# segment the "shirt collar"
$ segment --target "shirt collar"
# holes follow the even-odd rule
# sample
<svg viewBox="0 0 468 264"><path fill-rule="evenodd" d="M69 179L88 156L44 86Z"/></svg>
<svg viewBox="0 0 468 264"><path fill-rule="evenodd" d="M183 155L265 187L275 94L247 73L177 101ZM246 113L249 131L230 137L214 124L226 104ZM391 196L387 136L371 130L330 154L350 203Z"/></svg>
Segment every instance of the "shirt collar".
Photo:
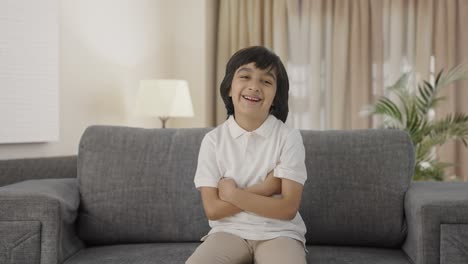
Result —
<svg viewBox="0 0 468 264"><path fill-rule="evenodd" d="M270 134L271 130L271 128L273 125L276 118L272 115L269 115L265 121L264 121L260 127L253 131L251 132L266 138ZM233 138L237 138L248 132L244 129L238 125L233 116L234 115L230 115L228 119L228 124L229 130Z"/></svg>

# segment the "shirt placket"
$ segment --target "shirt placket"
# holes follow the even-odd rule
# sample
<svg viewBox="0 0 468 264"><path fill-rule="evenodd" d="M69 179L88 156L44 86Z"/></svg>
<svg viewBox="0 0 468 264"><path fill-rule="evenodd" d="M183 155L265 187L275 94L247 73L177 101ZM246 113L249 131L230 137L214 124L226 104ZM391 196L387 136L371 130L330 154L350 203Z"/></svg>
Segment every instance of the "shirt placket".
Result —
<svg viewBox="0 0 468 264"><path fill-rule="evenodd" d="M242 187L247 181L248 175L248 165L250 161L249 160L248 154L249 150L248 151L251 136L249 132L245 132L240 139L241 141L240 140L241 145L240 152L241 157L239 157L240 160L242 165L244 166L240 166L238 173L239 173L239 177L241 178L238 184L241 184Z"/></svg>
<svg viewBox="0 0 468 264"><path fill-rule="evenodd" d="M253 140L252 133L246 133L245 137L245 141L243 155L244 153L244 159L248 161L249 160L252 158L252 153L251 148L253 145Z"/></svg>

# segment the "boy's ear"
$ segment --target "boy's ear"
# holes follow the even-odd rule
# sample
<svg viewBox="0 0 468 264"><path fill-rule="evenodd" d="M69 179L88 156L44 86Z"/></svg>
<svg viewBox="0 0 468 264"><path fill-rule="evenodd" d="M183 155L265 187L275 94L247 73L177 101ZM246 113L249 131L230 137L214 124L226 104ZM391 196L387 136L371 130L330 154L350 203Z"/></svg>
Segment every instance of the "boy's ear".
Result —
<svg viewBox="0 0 468 264"><path fill-rule="evenodd" d="M232 97L231 89L232 90L230 87L229 90L228 96L231 97Z"/></svg>

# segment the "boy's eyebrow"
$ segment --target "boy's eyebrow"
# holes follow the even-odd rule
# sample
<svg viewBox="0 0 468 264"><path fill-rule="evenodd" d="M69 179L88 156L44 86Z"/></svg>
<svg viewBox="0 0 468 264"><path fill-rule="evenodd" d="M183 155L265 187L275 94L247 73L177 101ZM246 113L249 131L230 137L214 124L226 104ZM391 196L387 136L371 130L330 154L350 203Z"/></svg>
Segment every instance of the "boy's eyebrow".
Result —
<svg viewBox="0 0 468 264"><path fill-rule="evenodd" d="M246 67L242 67L238 69L237 72L246 71L250 72L254 71L250 68Z"/></svg>
<svg viewBox="0 0 468 264"><path fill-rule="evenodd" d="M253 72L253 69L246 67L242 67L238 69L237 72L238 73L242 71ZM271 77L276 81L276 76L270 71L266 72L265 74L270 76Z"/></svg>

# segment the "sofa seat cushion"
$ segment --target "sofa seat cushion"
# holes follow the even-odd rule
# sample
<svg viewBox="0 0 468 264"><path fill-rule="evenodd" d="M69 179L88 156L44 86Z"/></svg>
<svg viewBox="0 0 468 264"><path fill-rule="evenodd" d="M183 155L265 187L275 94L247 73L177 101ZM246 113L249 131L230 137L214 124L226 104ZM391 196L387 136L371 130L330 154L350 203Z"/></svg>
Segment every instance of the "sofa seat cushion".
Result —
<svg viewBox="0 0 468 264"><path fill-rule="evenodd" d="M152 244L130 244L110 246L102 246L86 248L82 250L66 261L64 264L140 264L159 263L163 264L178 263L185 263L185 260L189 257L199 244L200 243L154 243Z"/></svg>
<svg viewBox="0 0 468 264"><path fill-rule="evenodd" d="M194 252L199 243L155 243L151 244L133 244L109 246L90 247L82 250L69 259L64 264L135 264L160 263L169 264L184 263L189 256ZM321 264L362 264L366 263L381 264L411 264L402 250L394 249L387 249L356 247L307 246L308 251L307 258L308 263Z"/></svg>
<svg viewBox="0 0 468 264"><path fill-rule="evenodd" d="M307 258L307 263L322 264L365 264L369 263L378 264L411 264L406 254L401 249L388 249L364 247L346 247L324 246L307 246L308 251Z"/></svg>

